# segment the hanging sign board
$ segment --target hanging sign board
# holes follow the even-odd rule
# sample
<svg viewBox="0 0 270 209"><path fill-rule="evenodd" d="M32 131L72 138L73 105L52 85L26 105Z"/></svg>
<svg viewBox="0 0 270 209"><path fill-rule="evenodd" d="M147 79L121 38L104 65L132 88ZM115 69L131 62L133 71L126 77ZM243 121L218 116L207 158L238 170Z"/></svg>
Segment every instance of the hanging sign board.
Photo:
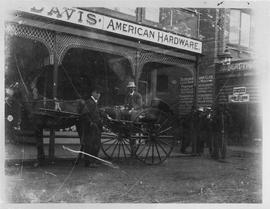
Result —
<svg viewBox="0 0 270 209"><path fill-rule="evenodd" d="M38 6L34 6L30 7L22 6L16 10L52 19L83 26L117 34L138 39L176 48L202 54L202 42L200 41L182 36L168 32L148 27L111 17L92 12L87 11L71 7L62 7Z"/></svg>
<svg viewBox="0 0 270 209"><path fill-rule="evenodd" d="M246 94L246 87L233 87L233 95L241 95Z"/></svg>
<svg viewBox="0 0 270 209"><path fill-rule="evenodd" d="M232 63L228 66L223 66L218 70L221 72L238 72L249 71L255 69L255 67L252 61L247 61L243 62Z"/></svg>
<svg viewBox="0 0 270 209"><path fill-rule="evenodd" d="M249 96L249 94L239 94L237 95L229 95L228 97L228 101L232 103L248 102L250 101Z"/></svg>

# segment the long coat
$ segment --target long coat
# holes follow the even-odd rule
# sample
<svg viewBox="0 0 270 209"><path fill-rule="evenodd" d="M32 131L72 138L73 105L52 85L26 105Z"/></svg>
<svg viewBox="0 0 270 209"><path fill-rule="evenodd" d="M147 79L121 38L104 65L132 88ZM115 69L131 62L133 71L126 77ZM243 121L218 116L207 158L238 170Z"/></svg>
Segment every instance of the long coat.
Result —
<svg viewBox="0 0 270 209"><path fill-rule="evenodd" d="M84 148L84 152L85 152L92 155L97 156L99 152L101 143L101 126L102 128L98 107L95 101L91 98L87 100L86 100L82 107L81 114L79 121L79 129L78 131L80 136L81 142L81 144ZM85 156L85 160L88 161L94 160L88 156Z"/></svg>

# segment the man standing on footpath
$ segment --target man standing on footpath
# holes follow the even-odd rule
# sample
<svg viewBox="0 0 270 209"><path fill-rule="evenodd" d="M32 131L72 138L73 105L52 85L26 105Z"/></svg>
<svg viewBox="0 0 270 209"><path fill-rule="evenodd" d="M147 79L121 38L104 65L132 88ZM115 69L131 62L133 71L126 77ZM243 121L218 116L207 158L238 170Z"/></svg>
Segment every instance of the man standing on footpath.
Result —
<svg viewBox="0 0 270 209"><path fill-rule="evenodd" d="M87 153L89 154L97 157L100 149L101 143L101 133L102 125L97 104L99 99L101 95L101 88L97 86L96 86L92 88L91 93L91 97L84 102L80 117L79 122L80 129L78 130L80 133L81 142L82 150ZM95 159L87 155L84 156L85 160L85 167L96 167Z"/></svg>

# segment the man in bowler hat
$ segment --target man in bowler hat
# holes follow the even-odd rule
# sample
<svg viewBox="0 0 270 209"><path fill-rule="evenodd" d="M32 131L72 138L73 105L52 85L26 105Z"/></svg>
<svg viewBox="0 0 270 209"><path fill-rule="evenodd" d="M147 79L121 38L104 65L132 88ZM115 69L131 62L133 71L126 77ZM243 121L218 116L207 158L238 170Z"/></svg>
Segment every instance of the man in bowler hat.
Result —
<svg viewBox="0 0 270 209"><path fill-rule="evenodd" d="M96 86L92 88L91 93L91 97L84 102L81 112L81 115L79 121L79 133L81 141L82 150L87 153L97 157L100 149L101 143L101 133L102 125L98 107L97 103L101 95L101 91L100 87ZM97 161L95 159L89 156L86 155L84 156L85 160L85 167L96 167L95 161Z"/></svg>

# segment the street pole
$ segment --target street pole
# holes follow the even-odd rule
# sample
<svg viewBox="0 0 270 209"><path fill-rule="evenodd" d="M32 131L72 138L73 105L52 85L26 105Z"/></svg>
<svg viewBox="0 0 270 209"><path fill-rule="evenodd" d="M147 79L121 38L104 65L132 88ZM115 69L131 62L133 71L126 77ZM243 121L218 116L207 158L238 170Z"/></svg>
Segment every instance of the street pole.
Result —
<svg viewBox="0 0 270 209"><path fill-rule="evenodd" d="M56 103L57 94L58 82L58 61L55 48L56 49L57 48L56 45L57 44L56 39L57 33L55 33L54 42L53 59L51 64L53 64L53 97L54 101L55 109L57 108ZM52 127L50 130L49 148L49 159L52 160L54 159L55 153L55 131Z"/></svg>
<svg viewBox="0 0 270 209"><path fill-rule="evenodd" d="M191 121L192 129L191 127L192 133L191 132L192 142L192 153L196 154L197 152L198 134L198 130L197 119L196 114L194 114L198 107L198 92L199 68L199 63L200 59L199 55L196 55L196 64L194 74L193 91L193 98L192 113L192 123Z"/></svg>

